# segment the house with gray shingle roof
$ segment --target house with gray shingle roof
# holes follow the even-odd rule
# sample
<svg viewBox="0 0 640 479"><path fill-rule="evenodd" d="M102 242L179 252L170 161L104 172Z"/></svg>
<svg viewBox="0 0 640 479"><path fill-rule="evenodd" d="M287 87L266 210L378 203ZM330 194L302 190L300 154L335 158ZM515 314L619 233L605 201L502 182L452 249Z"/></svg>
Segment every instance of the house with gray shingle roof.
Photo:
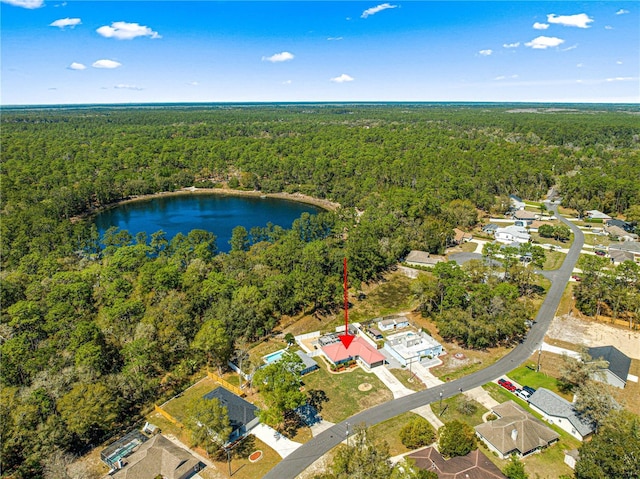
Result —
<svg viewBox="0 0 640 479"><path fill-rule="evenodd" d="M602 379L596 375L593 379L601 381L620 388L624 388L626 384L631 362L630 358L613 346L605 346L589 348L587 351L593 360L601 359L608 362L607 368L600 370L603 374Z"/></svg>
<svg viewBox="0 0 640 479"><path fill-rule="evenodd" d="M544 420L561 428L580 441L593 433L595 429L593 423L577 414L573 404L549 390L544 388L538 388L530 397L528 401L531 408L542 415Z"/></svg>
<svg viewBox="0 0 640 479"><path fill-rule="evenodd" d="M204 395L204 398L209 399L217 398L221 406L227 407L227 413L232 431L228 439L228 443L232 442L249 433L253 428L259 424L259 420L257 417L258 408L244 399L222 387L219 387Z"/></svg>
<svg viewBox="0 0 640 479"><path fill-rule="evenodd" d="M453 457L449 459L445 459L434 447L428 447L409 454L407 458L413 461L419 469L435 472L440 479L505 479L506 477L478 448L464 456Z"/></svg>
<svg viewBox="0 0 640 479"><path fill-rule="evenodd" d="M200 470L206 466L188 451L170 441L170 440L159 434L142 444L136 452L122 461L121 468L107 476L116 479L155 479L159 477L170 479L186 479L194 476Z"/></svg>
<svg viewBox="0 0 640 479"><path fill-rule="evenodd" d="M484 423L475 427L476 435L494 452L502 459L507 458L513 454L522 457L532 454L558 441L559 435L530 414L513 401L508 401L493 408L492 412L496 415L498 419Z"/></svg>

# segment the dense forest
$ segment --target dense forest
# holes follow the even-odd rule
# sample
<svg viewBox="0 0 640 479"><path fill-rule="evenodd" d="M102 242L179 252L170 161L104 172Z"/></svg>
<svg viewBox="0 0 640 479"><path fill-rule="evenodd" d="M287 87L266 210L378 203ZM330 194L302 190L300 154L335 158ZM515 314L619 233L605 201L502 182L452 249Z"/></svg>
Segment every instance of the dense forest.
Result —
<svg viewBox="0 0 640 479"><path fill-rule="evenodd" d="M537 200L556 185L566 205L624 215L640 204L640 131L637 107L563 109L551 111L493 106L355 105L226 106L191 107L81 108L6 110L2 113L1 277L1 380L0 421L2 474L14 477L46 477L47 461L59 451L77 454L135 420L151 402L178 392L202 365L224 365L239 341L255 341L271 333L283 315L336 310L341 303L341 258L348 256L353 287L378 278L413 248L441 253L454 228L475 226L481 212L503 213L510 193ZM266 192L299 192L343 204L336 212L302 216L288 229L273 227L234 230L230 253L218 253L214 234L197 229L168 239L162 231L149 236L111 229L101 239L87 214L131 196L176 190L187 186L214 187L223 185ZM424 308L435 308L447 335L475 348L487 346L468 333L496 317L529 317L528 307L513 311L504 307L505 299L528 293L529 281L514 273L505 285L483 286L472 280L475 271L443 266L416 290ZM491 331L497 342L523 334L522 329L506 324L507 331ZM452 280L459 288L445 288Z"/></svg>

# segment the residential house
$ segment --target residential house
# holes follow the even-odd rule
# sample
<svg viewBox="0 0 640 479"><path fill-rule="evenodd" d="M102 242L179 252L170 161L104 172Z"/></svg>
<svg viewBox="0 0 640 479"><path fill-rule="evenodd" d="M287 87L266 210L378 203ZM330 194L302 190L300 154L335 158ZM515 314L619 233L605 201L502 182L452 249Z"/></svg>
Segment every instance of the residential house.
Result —
<svg viewBox="0 0 640 479"><path fill-rule="evenodd" d="M558 441L560 436L513 401L508 401L494 407L492 411L499 419L484 423L475 427L476 434L488 447L492 451L496 453L501 459L505 459L514 454L519 457L524 457L536 452Z"/></svg>
<svg viewBox="0 0 640 479"><path fill-rule="evenodd" d="M487 234L492 235L494 234L498 227L498 225L494 223L488 223L482 227L482 231Z"/></svg>
<svg viewBox="0 0 640 479"><path fill-rule="evenodd" d="M524 227L517 226L509 226L502 228L497 228L494 235L496 240L503 243L510 244L515 242L520 244L529 242L531 238L528 232Z"/></svg>
<svg viewBox="0 0 640 479"><path fill-rule="evenodd" d="M594 431L594 425L587 419L579 416L576 412L573 404L549 390L545 388L538 388L530 397L528 401L531 408L542 415L544 420L550 423L558 426L580 441L591 435Z"/></svg>
<svg viewBox="0 0 640 479"><path fill-rule="evenodd" d="M514 212L512 216L514 220L517 220L529 222L529 223L534 221L538 216L535 213L522 209Z"/></svg>
<svg viewBox="0 0 640 479"><path fill-rule="evenodd" d="M511 208L516 211L519 210L523 210L526 206L526 205L522 200L521 198L515 195L510 195L509 198L510 198Z"/></svg>
<svg viewBox="0 0 640 479"><path fill-rule="evenodd" d="M615 226L606 226L605 229L611 238L617 239L624 242L633 242L638 240L638 235L634 233L628 232L622 228Z"/></svg>
<svg viewBox="0 0 640 479"><path fill-rule="evenodd" d="M324 356L334 365L338 365L352 360L356 360L362 365L369 369L383 365L385 361L385 357L372 346L368 344L366 340L360 337L355 337L347 350L341 340L322 347L321 350Z"/></svg>
<svg viewBox="0 0 640 479"><path fill-rule="evenodd" d="M473 235L471 233L467 233L463 231L458 228L454 228L454 237L452 241L453 245L459 245L465 242L469 242L473 239Z"/></svg>
<svg viewBox="0 0 640 479"><path fill-rule="evenodd" d="M498 467L492 462L478 449L470 452L464 456L453 457L449 459L445 459L434 447L428 447L409 454L406 457L414 462L415 466L423 470L432 471L436 473L440 479L506 479Z"/></svg>
<svg viewBox="0 0 640 479"><path fill-rule="evenodd" d="M221 405L227 408L227 413L232 430L227 443L233 442L249 433L253 428L259 424L259 419L256 417L258 408L244 399L222 387L219 387L203 396L207 399L215 398L219 400Z"/></svg>
<svg viewBox="0 0 640 479"><path fill-rule="evenodd" d="M613 244L609 245L608 250L609 256L615 259L620 256L624 256L627 260L630 258L637 263L640 263L640 243L630 242L621 242L623 243ZM622 252L625 255L621 255Z"/></svg>
<svg viewBox="0 0 640 479"><path fill-rule="evenodd" d="M297 350L295 353L301 360L303 362L304 366L301 372L300 371L300 375L304 375L316 370L319 369L319 366L314 360L301 350Z"/></svg>
<svg viewBox="0 0 640 479"><path fill-rule="evenodd" d="M588 348L587 352L593 360L601 359L608 362L608 366L600 371L603 373L602 381L619 388L625 388L631 364L631 358L626 355L613 346L605 346ZM602 380L597 375L596 375L595 380Z"/></svg>
<svg viewBox="0 0 640 479"><path fill-rule="evenodd" d="M610 216L604 213L597 210L589 210L585 212L585 216L589 218L589 219L606 220L611 220Z"/></svg>
<svg viewBox="0 0 640 479"><path fill-rule="evenodd" d="M411 330L394 334L387 337L383 348L387 351L403 365L409 365L410 363L417 362L424 358L434 358L440 356L444 351L442 345L423 331L415 331Z"/></svg>
<svg viewBox="0 0 640 479"><path fill-rule="evenodd" d="M605 228L616 227L617 227L621 228L627 232L628 232L632 233L634 229L634 226L630 223L623 220L615 219L610 219L605 221Z"/></svg>
<svg viewBox="0 0 640 479"><path fill-rule="evenodd" d="M138 450L119 464L120 468L112 472L107 476L116 479L155 479L159 477L166 479L188 479L196 474L206 466L188 451L169 440L160 434L158 434L141 445Z"/></svg>
<svg viewBox="0 0 640 479"><path fill-rule="evenodd" d="M413 250L406 256L405 263L411 266L422 266L431 267L438 263L445 261L445 257L437 255L432 255L425 251Z"/></svg>

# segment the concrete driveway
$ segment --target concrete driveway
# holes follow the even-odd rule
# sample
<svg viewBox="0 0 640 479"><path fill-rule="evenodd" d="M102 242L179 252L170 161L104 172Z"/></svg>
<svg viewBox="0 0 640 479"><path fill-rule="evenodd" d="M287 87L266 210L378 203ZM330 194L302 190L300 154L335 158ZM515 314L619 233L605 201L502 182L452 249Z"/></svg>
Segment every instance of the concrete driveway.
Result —
<svg viewBox="0 0 640 479"><path fill-rule="evenodd" d="M392 393L394 398L398 398L414 393L414 391L409 389L402 384L385 366L379 366L371 370L389 389Z"/></svg>
<svg viewBox="0 0 640 479"><path fill-rule="evenodd" d="M264 424L259 424L250 432L255 436L273 449L283 458L289 455L303 444L290 440L283 436L274 429Z"/></svg>

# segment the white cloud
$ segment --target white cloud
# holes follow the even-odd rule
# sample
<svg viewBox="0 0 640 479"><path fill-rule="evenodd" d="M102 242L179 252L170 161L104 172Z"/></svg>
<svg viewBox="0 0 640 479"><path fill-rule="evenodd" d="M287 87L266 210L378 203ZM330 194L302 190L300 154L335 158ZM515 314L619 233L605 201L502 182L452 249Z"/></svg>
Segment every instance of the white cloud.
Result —
<svg viewBox="0 0 640 479"><path fill-rule="evenodd" d="M292 53L288 52L284 51L286 52L277 53L269 57L265 57L265 56L262 57L262 61L268 61L273 63L280 62L290 61L290 60L294 59L294 55Z"/></svg>
<svg viewBox="0 0 640 479"><path fill-rule="evenodd" d="M501 75L495 78L495 80L499 81L509 79L515 79L519 78L519 75L515 74L513 75L508 76L504 75Z"/></svg>
<svg viewBox="0 0 640 479"><path fill-rule="evenodd" d="M504 44L503 43L503 47L506 48L516 48L520 46L520 42L514 42L516 43Z"/></svg>
<svg viewBox="0 0 640 479"><path fill-rule="evenodd" d="M555 37L540 36L529 42L525 43L525 45L534 49L546 49L552 47L556 47L565 42L565 40Z"/></svg>
<svg viewBox="0 0 640 479"><path fill-rule="evenodd" d="M106 38L115 38L121 40L130 40L142 36L147 36L153 39L163 38L159 34L148 27L142 26L137 23L118 22L114 22L109 26L103 26L96 29L97 33Z"/></svg>
<svg viewBox="0 0 640 479"><path fill-rule="evenodd" d="M594 20L584 13L579 14L571 15L564 15L556 16L555 14L551 14L547 15L547 23L557 24L565 26L575 27L582 28L589 28L589 23L592 23Z"/></svg>
<svg viewBox="0 0 640 479"><path fill-rule="evenodd" d="M630 13L629 11L624 9L621 9L617 11L616 14L617 15L629 14Z"/></svg>
<svg viewBox="0 0 640 479"><path fill-rule="evenodd" d="M579 63L577 64L576 65L577 68L581 68L585 65L583 63Z"/></svg>
<svg viewBox="0 0 640 479"><path fill-rule="evenodd" d="M292 80L285 80L287 81L283 81L282 84L284 85L288 85L292 84Z"/></svg>
<svg viewBox="0 0 640 479"><path fill-rule="evenodd" d="M2 0L2 2L15 6L30 9L34 9L39 8L44 5L44 0Z"/></svg>
<svg viewBox="0 0 640 479"><path fill-rule="evenodd" d="M392 9L397 8L397 5L392 5L388 3L384 3L371 8L367 9L362 13L361 18L366 18L379 12L388 9Z"/></svg>
<svg viewBox="0 0 640 479"><path fill-rule="evenodd" d="M354 78L344 73L337 77L335 77L330 79L330 81L337 83L341 83L354 81Z"/></svg>
<svg viewBox="0 0 640 479"><path fill-rule="evenodd" d="M489 49L483 49L485 50L480 50L478 53L482 56L490 56L493 52L493 50Z"/></svg>
<svg viewBox="0 0 640 479"><path fill-rule="evenodd" d="M139 91L144 90L142 89L144 88L133 85L123 84L119 84L114 86L115 89L125 89Z"/></svg>
<svg viewBox="0 0 640 479"><path fill-rule="evenodd" d="M193 81L186 83L191 86L198 86L199 84L199 82L197 81Z"/></svg>
<svg viewBox="0 0 640 479"><path fill-rule="evenodd" d="M68 17L63 19L59 19L51 23L49 26L59 27L59 28L63 29L66 27L70 27L72 28L82 23L80 18L68 18Z"/></svg>
<svg viewBox="0 0 640 479"><path fill-rule="evenodd" d="M69 66L68 68L72 70L84 70L87 68L84 64L76 62L72 62Z"/></svg>
<svg viewBox="0 0 640 479"><path fill-rule="evenodd" d="M327 40L330 41L338 41L343 39L343 37L328 37Z"/></svg>
<svg viewBox="0 0 640 479"><path fill-rule="evenodd" d="M544 23L536 22L533 24L533 28L539 30L545 30L549 28L549 25Z"/></svg>
<svg viewBox="0 0 640 479"><path fill-rule="evenodd" d="M605 28L607 30L611 30L615 29L613 27L609 25L605 25L604 29Z"/></svg>
<svg viewBox="0 0 640 479"><path fill-rule="evenodd" d="M621 65L624 63L621 61L616 61L616 64Z"/></svg>
<svg viewBox="0 0 640 479"><path fill-rule="evenodd" d="M95 68L108 69L113 69L122 66L122 64L116 61L107 59L100 59L102 60L98 60L91 65Z"/></svg>
<svg viewBox="0 0 640 479"><path fill-rule="evenodd" d="M633 81L637 78L631 77L617 77L613 78L607 78L606 80L607 82L626 81Z"/></svg>

